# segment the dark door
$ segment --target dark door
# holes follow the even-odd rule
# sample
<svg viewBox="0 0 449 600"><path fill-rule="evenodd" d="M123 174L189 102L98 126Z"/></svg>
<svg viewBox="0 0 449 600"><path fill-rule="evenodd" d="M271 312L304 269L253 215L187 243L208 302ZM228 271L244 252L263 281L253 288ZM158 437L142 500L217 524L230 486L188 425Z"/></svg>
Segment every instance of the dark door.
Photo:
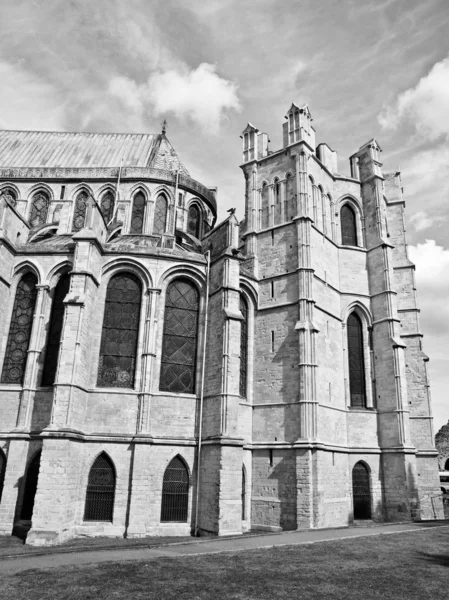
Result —
<svg viewBox="0 0 449 600"><path fill-rule="evenodd" d="M371 519L371 498L369 472L365 465L361 463L357 463L354 467L352 472L353 494L354 519L358 520L365 519Z"/></svg>
<svg viewBox="0 0 449 600"><path fill-rule="evenodd" d="M40 464L41 452L39 451L34 457L30 463L27 472L26 477L24 494L21 513L21 519L26 520L31 520L32 518L34 503L38 480Z"/></svg>

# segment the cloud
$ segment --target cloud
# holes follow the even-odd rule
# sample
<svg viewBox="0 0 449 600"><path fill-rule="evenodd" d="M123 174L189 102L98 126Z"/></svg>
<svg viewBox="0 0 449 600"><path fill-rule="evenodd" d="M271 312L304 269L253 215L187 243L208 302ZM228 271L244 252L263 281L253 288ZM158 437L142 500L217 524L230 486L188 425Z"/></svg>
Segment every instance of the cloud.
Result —
<svg viewBox="0 0 449 600"><path fill-rule="evenodd" d="M425 211L418 211L412 215L409 219L409 221L417 232L422 231L429 228L447 221L448 220L447 216L437 215L431 216Z"/></svg>
<svg viewBox="0 0 449 600"><path fill-rule="evenodd" d="M386 108L378 117L379 122L384 129L395 129L403 122L408 122L413 124L419 134L432 141L444 136L449 137L449 56L434 65L428 74L420 80L416 86L407 90L399 95L394 105Z"/></svg>
<svg viewBox="0 0 449 600"><path fill-rule="evenodd" d="M125 77L115 77L110 81L108 89L109 93L117 98L129 109L141 114L145 108L155 116L165 116L171 113L180 120L189 120L207 132L217 133L223 118L229 110L241 111L241 106L237 94L237 86L232 82L219 76L214 65L202 63L195 69L181 68L155 72L150 75L147 82L139 85L134 81Z"/></svg>

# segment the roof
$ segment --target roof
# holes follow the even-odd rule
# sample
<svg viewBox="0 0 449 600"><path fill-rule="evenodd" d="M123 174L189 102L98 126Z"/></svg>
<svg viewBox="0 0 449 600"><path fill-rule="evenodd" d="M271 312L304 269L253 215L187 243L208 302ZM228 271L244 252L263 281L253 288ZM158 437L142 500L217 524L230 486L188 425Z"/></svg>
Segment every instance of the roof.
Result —
<svg viewBox="0 0 449 600"><path fill-rule="evenodd" d="M13 167L84 168L119 167L122 159L125 167L151 167L179 172L189 177L188 171L179 159L174 149L164 134L99 133L48 132L44 131L20 131L0 130L0 167Z"/></svg>

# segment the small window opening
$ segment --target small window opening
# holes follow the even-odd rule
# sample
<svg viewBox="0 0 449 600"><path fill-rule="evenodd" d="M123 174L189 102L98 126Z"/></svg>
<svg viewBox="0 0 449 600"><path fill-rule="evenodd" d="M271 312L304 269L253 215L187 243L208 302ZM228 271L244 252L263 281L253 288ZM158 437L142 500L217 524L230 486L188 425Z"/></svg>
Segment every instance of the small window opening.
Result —
<svg viewBox="0 0 449 600"><path fill-rule="evenodd" d="M275 333L272 329L271 334L271 352L273 352L275 351L274 347L275 339Z"/></svg>
<svg viewBox="0 0 449 600"><path fill-rule="evenodd" d="M61 185L60 198L61 200L64 199L66 186L65 185Z"/></svg>

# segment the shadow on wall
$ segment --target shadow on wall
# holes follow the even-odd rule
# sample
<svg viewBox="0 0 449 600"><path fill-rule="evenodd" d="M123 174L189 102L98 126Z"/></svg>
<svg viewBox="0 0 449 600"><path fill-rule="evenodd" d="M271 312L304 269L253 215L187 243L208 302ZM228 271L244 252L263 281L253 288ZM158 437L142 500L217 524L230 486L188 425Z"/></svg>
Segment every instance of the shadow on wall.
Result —
<svg viewBox="0 0 449 600"><path fill-rule="evenodd" d="M273 485L273 490L277 487L277 494L278 501L273 503L272 512L275 522L268 524L282 527L283 530L294 530L297 528L296 513L296 498L297 494L296 475L296 466L294 456L284 456L272 468L267 479L277 481L277 486Z"/></svg>

